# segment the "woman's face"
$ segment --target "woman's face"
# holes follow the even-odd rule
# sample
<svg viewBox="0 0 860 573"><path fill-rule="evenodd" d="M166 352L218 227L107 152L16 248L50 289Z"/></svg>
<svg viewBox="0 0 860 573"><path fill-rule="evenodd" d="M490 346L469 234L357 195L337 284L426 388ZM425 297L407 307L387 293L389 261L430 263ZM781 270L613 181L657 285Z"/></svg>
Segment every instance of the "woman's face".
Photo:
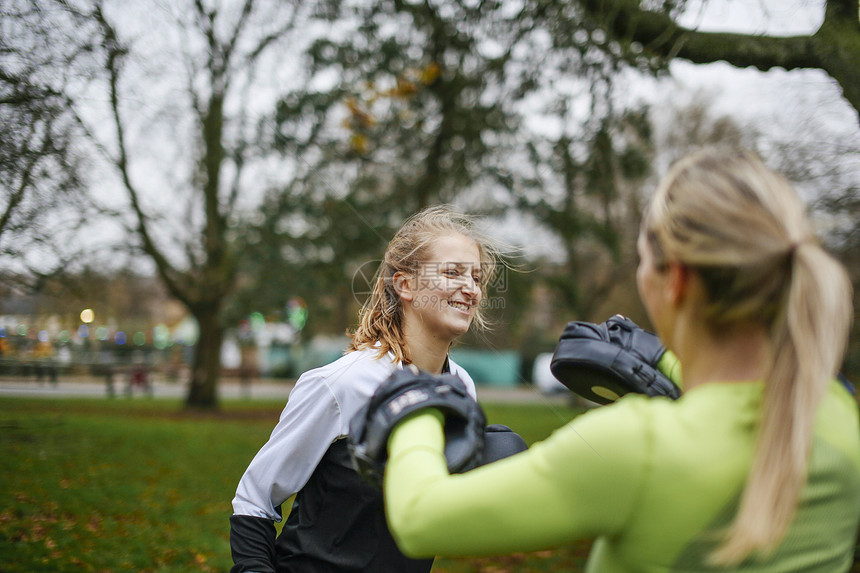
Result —
<svg viewBox="0 0 860 573"><path fill-rule="evenodd" d="M438 238L430 246L427 261L420 266L417 275L412 277L411 286L412 300L406 303L428 333L432 336L451 340L467 332L482 299L481 284L481 260L478 246L475 241L463 235L456 234Z"/></svg>

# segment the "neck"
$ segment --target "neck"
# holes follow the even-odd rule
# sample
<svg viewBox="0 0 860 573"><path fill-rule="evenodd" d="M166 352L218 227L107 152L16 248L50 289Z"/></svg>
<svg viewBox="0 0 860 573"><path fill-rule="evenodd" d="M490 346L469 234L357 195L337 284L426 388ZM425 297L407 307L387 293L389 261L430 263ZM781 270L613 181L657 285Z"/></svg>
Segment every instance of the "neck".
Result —
<svg viewBox="0 0 860 573"><path fill-rule="evenodd" d="M764 379L770 365L770 344L765 328L757 324L744 324L716 332L698 323L675 337L680 340L677 355L682 365L685 391L709 382L744 382Z"/></svg>
<svg viewBox="0 0 860 573"><path fill-rule="evenodd" d="M404 337L412 364L424 371L434 374L440 374L444 365L452 341L446 339L430 336L421 329L409 328L408 321L404 330Z"/></svg>

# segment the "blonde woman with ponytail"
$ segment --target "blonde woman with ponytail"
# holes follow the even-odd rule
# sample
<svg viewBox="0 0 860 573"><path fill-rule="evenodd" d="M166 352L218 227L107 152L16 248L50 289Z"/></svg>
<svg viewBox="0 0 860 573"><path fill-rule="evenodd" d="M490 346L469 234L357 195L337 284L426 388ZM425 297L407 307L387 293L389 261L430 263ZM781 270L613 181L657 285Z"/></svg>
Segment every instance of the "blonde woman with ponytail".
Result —
<svg viewBox="0 0 860 573"><path fill-rule="evenodd" d="M470 555L528 551L560 546L574 539L597 537L586 570L591 573L735 571L846 573L852 566L860 512L860 427L857 404L847 387L835 380L852 321L851 288L845 270L823 250L814 236L802 202L789 183L747 151L706 150L688 156L672 167L655 192L640 234L637 286L653 326L669 350L658 366L668 375L683 371L683 394L677 401L628 394L614 403L582 415L527 452L460 476L448 476L438 450L441 441L438 415L421 412L399 425L390 440L385 486L386 509L395 538L406 555Z"/></svg>
<svg viewBox="0 0 860 573"><path fill-rule="evenodd" d="M829 415L821 406L843 357L851 321L851 287L844 269L821 249L813 234L803 205L785 180L767 169L750 153L736 153L722 156L702 154L689 158L674 168L670 185L661 186L654 198L641 249L661 272L669 293L684 302L658 332L684 366L684 383L687 393L702 383L764 381L754 451L737 510L709 561L718 564L736 564L751 556L774 555L795 517L808 476L810 455L816 436L816 418ZM846 491L844 499L834 498L833 502L848 501L855 492ZM650 268L640 272L641 282L647 282ZM854 520L860 508L854 498Z"/></svg>
<svg viewBox="0 0 860 573"><path fill-rule="evenodd" d="M304 373L297 381L279 421L270 438L253 459L238 485L231 519L232 573L249 572L283 573L306 572L426 573L431 569L433 558L409 559L398 550L386 526L381 494L361 480L353 469L346 444L350 420L394 370L410 363L431 373L449 372L459 376L474 399L475 387L470 375L447 356L452 343L474 324L483 327L480 303L497 261L494 245L477 231L471 219L443 206L428 208L409 219L389 243L375 280L373 292L362 310L359 325L344 356L330 364ZM276 539L274 522L282 520L284 502L296 494L281 534Z"/></svg>

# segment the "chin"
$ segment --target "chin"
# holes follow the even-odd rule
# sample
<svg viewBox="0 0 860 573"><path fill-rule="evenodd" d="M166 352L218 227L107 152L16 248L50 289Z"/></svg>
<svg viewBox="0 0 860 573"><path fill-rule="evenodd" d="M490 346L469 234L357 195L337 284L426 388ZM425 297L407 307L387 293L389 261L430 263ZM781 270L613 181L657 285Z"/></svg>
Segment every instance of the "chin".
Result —
<svg viewBox="0 0 860 573"><path fill-rule="evenodd" d="M468 324L462 325L456 325L451 328L451 333L454 339L465 334L468 332L471 324L471 320Z"/></svg>

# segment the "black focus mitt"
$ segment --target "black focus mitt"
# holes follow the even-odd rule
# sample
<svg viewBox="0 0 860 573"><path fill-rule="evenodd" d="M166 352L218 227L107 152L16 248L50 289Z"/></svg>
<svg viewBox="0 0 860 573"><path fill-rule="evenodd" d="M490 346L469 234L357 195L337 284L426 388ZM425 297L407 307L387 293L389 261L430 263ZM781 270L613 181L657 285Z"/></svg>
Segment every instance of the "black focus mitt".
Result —
<svg viewBox="0 0 860 573"><path fill-rule="evenodd" d="M610 403L627 393L638 393L650 396L665 396L676 400L680 395L680 389L656 367L666 350L657 336L642 329L630 319L617 315L601 324L585 322L570 322L563 331L550 363L550 371L561 383L579 396L600 404Z"/></svg>
<svg viewBox="0 0 860 573"><path fill-rule="evenodd" d="M444 414L445 455L450 473L463 473L481 464L484 450L486 421L485 414L480 406L468 393L462 380L454 374L434 375L408 367L395 371L376 391L370 400L356 415L351 422L348 439L349 448L355 469L364 480L380 489L387 459L387 444L390 433L399 422L412 413L425 408L436 408Z"/></svg>

